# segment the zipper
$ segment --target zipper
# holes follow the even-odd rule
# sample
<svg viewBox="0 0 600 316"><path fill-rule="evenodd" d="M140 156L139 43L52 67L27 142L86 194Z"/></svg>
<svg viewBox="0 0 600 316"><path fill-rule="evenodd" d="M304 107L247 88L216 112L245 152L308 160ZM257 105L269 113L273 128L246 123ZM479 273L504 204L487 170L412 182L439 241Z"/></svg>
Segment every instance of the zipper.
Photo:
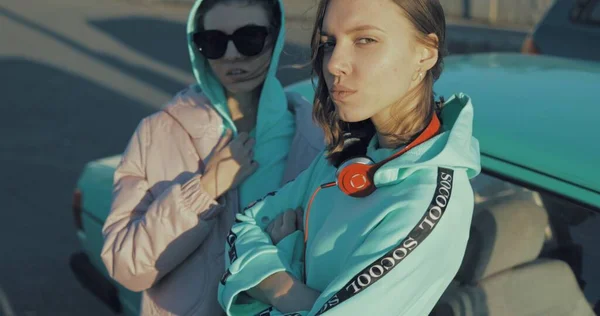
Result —
<svg viewBox="0 0 600 316"><path fill-rule="evenodd" d="M306 267L307 259L306 254L307 250L308 232L309 217L312 204L318 192L323 189L336 186L337 183L335 181L329 182L321 185L314 191L310 199L305 212L304 229L304 258L303 281L306 285Z"/></svg>

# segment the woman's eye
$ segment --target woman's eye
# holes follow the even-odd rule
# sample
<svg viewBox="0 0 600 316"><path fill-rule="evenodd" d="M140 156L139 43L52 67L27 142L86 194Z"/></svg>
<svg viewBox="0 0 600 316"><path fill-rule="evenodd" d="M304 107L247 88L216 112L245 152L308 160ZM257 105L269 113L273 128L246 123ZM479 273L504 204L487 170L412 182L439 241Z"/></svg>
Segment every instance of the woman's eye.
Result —
<svg viewBox="0 0 600 316"><path fill-rule="evenodd" d="M359 44L363 45L373 43L377 41L371 38L361 38L357 40L357 44Z"/></svg>
<svg viewBox="0 0 600 316"><path fill-rule="evenodd" d="M321 42L321 47L326 51L332 50L335 46L335 43L332 41Z"/></svg>

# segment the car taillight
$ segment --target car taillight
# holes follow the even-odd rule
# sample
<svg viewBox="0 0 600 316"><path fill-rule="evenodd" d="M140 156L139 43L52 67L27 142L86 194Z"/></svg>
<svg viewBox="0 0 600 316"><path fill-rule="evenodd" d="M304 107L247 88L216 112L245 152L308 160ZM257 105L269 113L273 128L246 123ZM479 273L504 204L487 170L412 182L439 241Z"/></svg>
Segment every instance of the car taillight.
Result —
<svg viewBox="0 0 600 316"><path fill-rule="evenodd" d="M78 230L83 230L82 217L82 195L81 190L77 189L74 191L73 198L72 208L75 225Z"/></svg>
<svg viewBox="0 0 600 316"><path fill-rule="evenodd" d="M542 53L541 52L540 50L537 46L531 35L529 35L524 41L521 49L521 53L526 54L534 55L538 55Z"/></svg>

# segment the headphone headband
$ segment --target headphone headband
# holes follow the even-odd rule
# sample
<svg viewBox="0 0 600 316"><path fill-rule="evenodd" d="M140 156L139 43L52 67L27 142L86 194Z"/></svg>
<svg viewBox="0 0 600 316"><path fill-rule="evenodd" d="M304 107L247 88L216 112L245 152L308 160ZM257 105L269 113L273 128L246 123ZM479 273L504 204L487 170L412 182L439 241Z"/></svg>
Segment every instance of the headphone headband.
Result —
<svg viewBox="0 0 600 316"><path fill-rule="evenodd" d="M405 153L409 150L423 143L436 135L439 131L441 127L440 121L437 115L433 112L432 118L427 127L423 130L419 136L401 150L389 157L374 165L373 167L375 170L377 169L386 163L400 156Z"/></svg>

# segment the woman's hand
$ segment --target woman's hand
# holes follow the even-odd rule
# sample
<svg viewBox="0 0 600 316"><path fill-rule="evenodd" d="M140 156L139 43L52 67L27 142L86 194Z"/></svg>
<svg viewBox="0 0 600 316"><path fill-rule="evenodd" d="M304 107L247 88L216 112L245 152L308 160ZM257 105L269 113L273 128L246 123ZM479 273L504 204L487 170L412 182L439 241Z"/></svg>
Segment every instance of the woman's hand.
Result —
<svg viewBox="0 0 600 316"><path fill-rule="evenodd" d="M304 284L295 278L287 272L283 271L272 274L255 287L247 291L250 296L264 303L275 306L280 312L287 313L301 311L310 311L321 293Z"/></svg>
<svg viewBox="0 0 600 316"><path fill-rule="evenodd" d="M236 187L257 170L259 164L253 160L253 147L255 143L254 139L249 137L247 133L240 133L237 138L231 141L232 132L228 129L226 134L215 147L215 152L206 166L205 172L201 179L204 190L215 199L219 197L227 191Z"/></svg>
<svg viewBox="0 0 600 316"><path fill-rule="evenodd" d="M301 207L294 210L293 209L289 209L280 215L268 225L265 231L268 233L274 245L278 243L283 239L297 230L303 230L302 223L302 209Z"/></svg>

